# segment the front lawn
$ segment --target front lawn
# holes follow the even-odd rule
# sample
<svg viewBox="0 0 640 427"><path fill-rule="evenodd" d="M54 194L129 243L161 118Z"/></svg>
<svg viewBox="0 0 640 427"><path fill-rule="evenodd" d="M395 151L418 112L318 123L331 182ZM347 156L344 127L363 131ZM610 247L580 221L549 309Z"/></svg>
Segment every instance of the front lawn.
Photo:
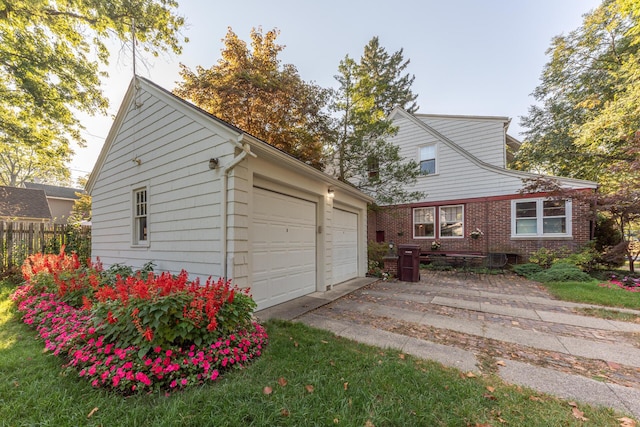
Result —
<svg viewBox="0 0 640 427"><path fill-rule="evenodd" d="M609 282L600 280L594 280L587 282L551 282L543 284L549 291L553 295L559 299L568 301L614 307L634 309L640 310L640 292L633 292L621 288Z"/></svg>
<svg viewBox="0 0 640 427"><path fill-rule="evenodd" d="M269 336L269 344L262 356L245 369L229 371L215 382L180 391L167 396L163 393L141 394L125 397L109 389L96 389L71 371L61 374L61 359L43 351L43 343L34 331L21 322L9 297L14 287L0 281L0 425L16 426L20 425L189 426L329 426L394 426L417 425L440 426L510 425L515 426L583 425L567 402L518 387L504 385L496 378L469 375L393 351L362 345L301 324L286 322L270 322L265 325ZM621 416L608 409L594 409L585 405L579 405L590 425L619 426Z"/></svg>

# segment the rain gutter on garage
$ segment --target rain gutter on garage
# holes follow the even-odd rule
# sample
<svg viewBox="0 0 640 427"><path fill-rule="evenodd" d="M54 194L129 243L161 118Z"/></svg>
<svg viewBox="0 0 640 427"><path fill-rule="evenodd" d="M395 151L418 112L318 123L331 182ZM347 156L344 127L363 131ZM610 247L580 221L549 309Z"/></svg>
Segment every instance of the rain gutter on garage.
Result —
<svg viewBox="0 0 640 427"><path fill-rule="evenodd" d="M240 134L236 141L232 140L231 141L234 145L242 151L236 156L235 156L229 165L225 166L223 177L222 194L222 211L221 215L222 239L221 252L222 250L223 274L224 279L228 279L227 243L228 236L227 227L227 212L228 208L227 203L228 181L229 174L248 154L255 158L258 156L250 150L251 148L248 142L242 142L244 134Z"/></svg>

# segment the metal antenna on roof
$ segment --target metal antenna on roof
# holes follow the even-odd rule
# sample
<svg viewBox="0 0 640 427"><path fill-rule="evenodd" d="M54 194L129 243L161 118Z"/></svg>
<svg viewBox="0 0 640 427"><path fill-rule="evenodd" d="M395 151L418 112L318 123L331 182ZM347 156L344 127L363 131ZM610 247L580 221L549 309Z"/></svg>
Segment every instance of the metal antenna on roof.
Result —
<svg viewBox="0 0 640 427"><path fill-rule="evenodd" d="M133 63L133 75L135 78L136 74L136 43L135 22L135 18L132 18L131 30L132 36L132 43Z"/></svg>

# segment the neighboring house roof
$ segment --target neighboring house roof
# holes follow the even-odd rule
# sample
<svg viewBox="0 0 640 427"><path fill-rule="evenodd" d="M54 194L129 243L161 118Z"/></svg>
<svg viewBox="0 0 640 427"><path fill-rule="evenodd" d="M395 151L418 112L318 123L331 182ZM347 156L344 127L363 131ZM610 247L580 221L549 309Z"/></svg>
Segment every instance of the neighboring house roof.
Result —
<svg viewBox="0 0 640 427"><path fill-rule="evenodd" d="M46 220L51 220L51 214L48 202L44 191L40 189L32 189L0 186L0 217L6 218Z"/></svg>
<svg viewBox="0 0 640 427"><path fill-rule="evenodd" d="M25 188L32 189L37 189L44 190L47 197L59 199L77 200L79 198L75 193L84 193L84 189L79 189L67 187L56 186L52 185L29 182L24 183Z"/></svg>
<svg viewBox="0 0 640 427"><path fill-rule="evenodd" d="M397 115L401 115L408 119L424 130L479 167L495 173L522 179L530 179L539 178L541 174L532 173L503 168L482 161L449 138L436 130L415 115L408 112L401 108L397 107L390 113L389 118L392 119ZM588 188L593 189L598 188L598 183L591 181L571 178L551 176L546 177L557 180L561 184L573 188ZM505 117L465 116L477 119L497 119L504 120L508 126L509 119ZM506 141L508 145L513 146L517 143L519 146L519 141L512 138ZM424 117L429 116L437 117L436 115L420 115ZM439 116L442 117L464 117L462 116Z"/></svg>
<svg viewBox="0 0 640 427"><path fill-rule="evenodd" d="M234 139L240 149L240 143L248 143L255 152L272 161L280 162L304 174L324 181L368 203L372 203L374 199L349 184L342 182L323 172L318 170L283 151L225 121L211 114L145 78L135 75L131 82L109 133L106 139L96 163L87 181L86 192L91 192L117 134L131 102L135 102L134 98L138 88L144 86L145 90L152 92L186 113L202 117L207 121L224 127Z"/></svg>

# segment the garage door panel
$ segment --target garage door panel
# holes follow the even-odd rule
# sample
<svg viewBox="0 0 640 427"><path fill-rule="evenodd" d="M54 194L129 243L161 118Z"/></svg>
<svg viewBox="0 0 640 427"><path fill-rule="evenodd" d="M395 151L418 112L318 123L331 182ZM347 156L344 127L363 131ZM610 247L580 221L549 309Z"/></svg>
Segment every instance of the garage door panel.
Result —
<svg viewBox="0 0 640 427"><path fill-rule="evenodd" d="M339 209L333 209L333 254L332 258L333 262L333 284L340 283L358 276L358 232L358 218L357 214Z"/></svg>
<svg viewBox="0 0 640 427"><path fill-rule="evenodd" d="M253 277L252 292L259 309L265 308L316 291L316 205L308 201L258 188L254 188L253 239L252 247L253 257Z"/></svg>

